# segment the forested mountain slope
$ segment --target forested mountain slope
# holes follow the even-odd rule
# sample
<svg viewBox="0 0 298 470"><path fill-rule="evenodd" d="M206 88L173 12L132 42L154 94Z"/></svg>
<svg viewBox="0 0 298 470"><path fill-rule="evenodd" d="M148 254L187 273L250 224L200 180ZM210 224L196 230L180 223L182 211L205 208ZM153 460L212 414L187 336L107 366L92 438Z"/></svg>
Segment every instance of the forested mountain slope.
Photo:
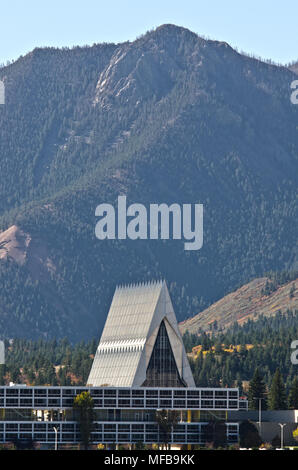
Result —
<svg viewBox="0 0 298 470"><path fill-rule="evenodd" d="M49 48L35 50L10 65L0 69L0 79L5 82L6 104L0 107L0 197L2 254L0 264L0 331L3 336L49 337L67 335L73 340L92 337L103 325L116 284L160 278L168 279L179 321L198 312L240 284L269 270L293 269L297 264L297 205L296 201L298 141L297 126L298 108L290 102L290 83L297 77L291 70L241 55L225 43L203 39L188 30L171 25L164 25L132 42L61 50ZM204 244L202 250L185 252L182 241L130 240L99 241L94 236L96 206L104 201L116 204L118 194L127 194L128 203L204 203ZM23 262L19 262L9 253L9 229L24 236Z"/></svg>
<svg viewBox="0 0 298 470"><path fill-rule="evenodd" d="M284 273L278 276L273 275L255 279L219 300L203 311L181 323L179 326L182 333L187 331L191 334L195 334L199 332L211 332L216 335L232 327L236 323L241 326L250 320L257 321L261 316L268 317L274 317L277 313L284 314L288 311L298 312L298 282L297 273Z"/></svg>

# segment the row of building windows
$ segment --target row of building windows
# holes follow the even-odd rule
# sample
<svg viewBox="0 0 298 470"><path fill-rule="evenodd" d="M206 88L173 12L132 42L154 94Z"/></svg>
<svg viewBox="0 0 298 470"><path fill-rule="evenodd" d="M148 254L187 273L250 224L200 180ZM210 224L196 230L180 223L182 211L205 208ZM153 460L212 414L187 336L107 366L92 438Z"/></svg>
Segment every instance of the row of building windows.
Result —
<svg viewBox="0 0 298 470"><path fill-rule="evenodd" d="M93 398L95 408L136 408L155 409L159 408L176 409L238 409L239 405L238 394L238 390L232 389L169 389L123 389L93 388L77 389L73 387L68 388L58 387L60 388L50 387L39 388L31 387L0 387L0 408L15 408L19 407L26 408L71 408L73 405L73 398L78 394L86 390L90 391Z"/></svg>
<svg viewBox="0 0 298 470"><path fill-rule="evenodd" d="M56 437L53 426L58 427L58 433L57 437L59 443L67 442L71 442L75 443L80 441L80 435L76 428L76 423L71 423L61 426L61 423L47 423L47 427L42 428L35 423L30 425L22 423L7 423L0 425L0 442L8 442L17 439L32 439L41 442L53 442ZM92 443L136 442L138 441L150 443L163 442L163 437L158 431L157 425L149 424L113 424L95 423L94 433L92 432ZM180 424L175 427L169 442L176 443L206 443L205 424ZM237 442L238 438L238 425L233 423L226 423L226 429L228 442Z"/></svg>
<svg viewBox="0 0 298 470"><path fill-rule="evenodd" d="M152 408L183 409L187 408L194 409L238 409L238 400L198 400L162 400L124 400L120 399L118 400L108 399L104 400L94 399L94 408ZM6 400L0 398L0 408L12 407L13 408L19 407L28 408L45 408L49 407L70 408L73 406L73 400L55 399L47 398L49 399L18 399L6 398Z"/></svg>
<svg viewBox="0 0 298 470"><path fill-rule="evenodd" d="M231 398L238 399L238 389L202 389L198 388L194 389L143 389L103 388L88 387L79 389L74 387L65 388L63 387L45 387L41 388L31 387L22 387L18 386L8 387L4 386L0 388L0 397L20 397L24 398L31 397L73 397L85 391L89 391L93 398L101 397L138 398L150 397L171 398Z"/></svg>

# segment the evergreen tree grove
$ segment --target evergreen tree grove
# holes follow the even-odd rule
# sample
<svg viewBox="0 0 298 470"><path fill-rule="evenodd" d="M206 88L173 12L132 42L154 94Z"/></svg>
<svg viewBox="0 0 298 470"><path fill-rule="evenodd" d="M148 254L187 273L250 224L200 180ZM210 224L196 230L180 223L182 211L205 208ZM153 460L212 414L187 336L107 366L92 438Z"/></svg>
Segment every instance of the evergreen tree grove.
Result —
<svg viewBox="0 0 298 470"><path fill-rule="evenodd" d="M290 388L289 397L289 407L293 409L298 409L298 379L297 375L294 379Z"/></svg>
<svg viewBox="0 0 298 470"><path fill-rule="evenodd" d="M261 376L258 368L257 368L251 381L250 380L248 396L249 408L253 410L255 410L259 409L259 399L262 399L262 405L261 405L263 410L267 409L266 387L263 380Z"/></svg>
<svg viewBox="0 0 298 470"><path fill-rule="evenodd" d="M269 408L272 410L278 410L287 409L287 403L285 391L285 388L281 374L279 369L277 369L273 378L272 383L269 394Z"/></svg>

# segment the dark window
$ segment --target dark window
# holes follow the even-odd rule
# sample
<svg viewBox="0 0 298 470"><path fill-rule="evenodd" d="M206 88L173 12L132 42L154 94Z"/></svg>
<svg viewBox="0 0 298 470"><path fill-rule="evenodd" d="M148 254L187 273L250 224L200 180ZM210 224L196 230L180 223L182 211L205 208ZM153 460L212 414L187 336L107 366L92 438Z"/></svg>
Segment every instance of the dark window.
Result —
<svg viewBox="0 0 298 470"><path fill-rule="evenodd" d="M73 432L74 430L74 424L65 424L63 423L62 427L62 431L65 432Z"/></svg>
<svg viewBox="0 0 298 470"><path fill-rule="evenodd" d="M143 385L149 387L185 387L186 385L180 376L178 371L164 322L162 320L159 330L151 356L146 373L146 379Z"/></svg>
<svg viewBox="0 0 298 470"><path fill-rule="evenodd" d="M233 425L229 424L228 427L228 431L231 432L238 432L238 427L237 425Z"/></svg>
<svg viewBox="0 0 298 470"><path fill-rule="evenodd" d="M73 398L69 398L67 399L63 399L62 402L62 406L71 407L73 406L73 400L74 402ZM95 402L94 405L95 407Z"/></svg>
<svg viewBox="0 0 298 470"><path fill-rule="evenodd" d="M116 390L113 390L107 389L105 390L104 391L104 396L107 397L116 397Z"/></svg>
<svg viewBox="0 0 298 470"><path fill-rule="evenodd" d="M119 390L118 392L118 396L121 397L129 397L130 395L130 390Z"/></svg>
<svg viewBox="0 0 298 470"><path fill-rule="evenodd" d="M130 400L128 399L118 399L118 403L119 407L130 407Z"/></svg>
<svg viewBox="0 0 298 470"><path fill-rule="evenodd" d="M146 424L146 432L157 432L158 428L158 425L156 424Z"/></svg>
<svg viewBox="0 0 298 470"><path fill-rule="evenodd" d="M9 423L7 424L6 425L6 431L17 431L18 429L18 424L14 423Z"/></svg>
<svg viewBox="0 0 298 470"><path fill-rule="evenodd" d="M199 408L199 400L188 400L187 403L187 407L192 408Z"/></svg>
<svg viewBox="0 0 298 470"><path fill-rule="evenodd" d="M17 397L16 399L8 399L7 397L6 402L6 406L13 407L11 406L16 406L18 405L18 401Z"/></svg>
<svg viewBox="0 0 298 470"><path fill-rule="evenodd" d="M216 400L215 403L215 408L227 408L227 401L225 400Z"/></svg>
<svg viewBox="0 0 298 470"><path fill-rule="evenodd" d="M111 431L115 431L116 429L116 424L104 424L104 431L106 432Z"/></svg>
<svg viewBox="0 0 298 470"><path fill-rule="evenodd" d="M180 433L185 431L186 428L185 425L176 424L178 425L174 426L174 431L179 433L180 431Z"/></svg>
<svg viewBox="0 0 298 470"><path fill-rule="evenodd" d="M146 434L146 439L145 437L146 442L151 442L149 443L153 442L154 443L158 442L159 439L158 434L152 433L148 434Z"/></svg>
<svg viewBox="0 0 298 470"><path fill-rule="evenodd" d="M142 407L143 405L143 400L141 399L133 399L132 402L132 407Z"/></svg>
<svg viewBox="0 0 298 470"><path fill-rule="evenodd" d="M30 423L21 423L20 426L20 431L31 431L32 429L32 424Z"/></svg>
<svg viewBox="0 0 298 470"><path fill-rule="evenodd" d="M177 397L185 397L185 390L174 390L174 398Z"/></svg>
<svg viewBox="0 0 298 470"><path fill-rule="evenodd" d="M144 435L142 434L132 434L132 441L143 441L144 439Z"/></svg>
<svg viewBox="0 0 298 470"><path fill-rule="evenodd" d="M217 390L216 389L215 394L216 399L217 397L221 397L222 399L222 397L226 398L227 396L227 391L225 390Z"/></svg>
<svg viewBox="0 0 298 470"><path fill-rule="evenodd" d="M160 399L160 407L163 408L170 408L172 407L172 403L171 400L162 399L161 401Z"/></svg>
<svg viewBox="0 0 298 470"><path fill-rule="evenodd" d="M116 440L116 434L106 433L108 434L104 434L104 442L115 442Z"/></svg>
<svg viewBox="0 0 298 470"><path fill-rule="evenodd" d="M201 404L201 408L213 408L213 401L211 400L202 400Z"/></svg>
<svg viewBox="0 0 298 470"><path fill-rule="evenodd" d="M49 399L48 402L49 406L59 406L60 402L60 400L58 399Z"/></svg>
<svg viewBox="0 0 298 470"><path fill-rule="evenodd" d="M48 389L48 396L51 397L60 397L60 389Z"/></svg>
<svg viewBox="0 0 298 470"><path fill-rule="evenodd" d="M185 441L185 435L183 434L174 434L173 437L174 442L179 443L184 443Z"/></svg>
<svg viewBox="0 0 298 470"><path fill-rule="evenodd" d="M142 390L132 390L132 397L143 397L144 395L144 391Z"/></svg>
<svg viewBox="0 0 298 470"><path fill-rule="evenodd" d="M105 399L104 402L104 407L115 407L116 405L116 400L114 399Z"/></svg>
<svg viewBox="0 0 298 470"><path fill-rule="evenodd" d="M44 407L46 406L46 399L35 399L34 403L36 407L37 406L39 406L37 405Z"/></svg>
<svg viewBox="0 0 298 470"><path fill-rule="evenodd" d="M96 408L102 407L102 399L100 399L94 398L93 401L94 407L98 407Z"/></svg>
<svg viewBox="0 0 298 470"><path fill-rule="evenodd" d="M238 402L237 400L233 401L229 400L229 408L238 408Z"/></svg>
<svg viewBox="0 0 298 470"><path fill-rule="evenodd" d="M202 390L201 394L202 398L213 398L213 391L211 390Z"/></svg>
<svg viewBox="0 0 298 470"><path fill-rule="evenodd" d="M22 395L25 396L32 396L32 389L21 389L20 391L21 395L22 397Z"/></svg>
<svg viewBox="0 0 298 470"><path fill-rule="evenodd" d="M146 390L146 397L157 397L158 395L158 391L156 390Z"/></svg>
<svg viewBox="0 0 298 470"><path fill-rule="evenodd" d="M46 396L46 389L35 389L34 394L36 396Z"/></svg>
<svg viewBox="0 0 298 470"><path fill-rule="evenodd" d="M46 424L44 424L34 423L34 429L38 431L45 431L46 429Z"/></svg>
<svg viewBox="0 0 298 470"><path fill-rule="evenodd" d="M7 389L6 391L6 395L9 396L18 396L19 392L19 389L15 389L11 388L13 389Z"/></svg>
<svg viewBox="0 0 298 470"><path fill-rule="evenodd" d="M174 408L184 408L186 407L186 403L185 400L174 400Z"/></svg>
<svg viewBox="0 0 298 470"><path fill-rule="evenodd" d="M21 397L20 401L20 405L21 407L24 406L28 406L30 405L31 407L32 403L32 399L29 398L27 399L24 398L23 400Z"/></svg>
<svg viewBox="0 0 298 470"><path fill-rule="evenodd" d="M130 435L128 434L127 434L122 433L118 434L118 441L123 442L129 442L130 440Z"/></svg>
<svg viewBox="0 0 298 470"><path fill-rule="evenodd" d="M118 431L121 432L130 432L130 425L128 424L129 425L125 424L119 424L118 427Z"/></svg>
<svg viewBox="0 0 298 470"><path fill-rule="evenodd" d="M158 400L146 400L146 407L149 408L157 408L158 406Z"/></svg>
<svg viewBox="0 0 298 470"><path fill-rule="evenodd" d="M200 396L200 391L196 390L188 390L187 393L187 397L190 398L199 398Z"/></svg>

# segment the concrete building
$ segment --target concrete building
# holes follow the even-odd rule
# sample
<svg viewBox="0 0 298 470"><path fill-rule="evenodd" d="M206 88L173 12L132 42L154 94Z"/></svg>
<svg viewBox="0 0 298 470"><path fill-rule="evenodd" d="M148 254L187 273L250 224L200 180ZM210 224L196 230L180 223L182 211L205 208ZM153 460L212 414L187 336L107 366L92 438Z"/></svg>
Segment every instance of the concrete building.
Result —
<svg viewBox="0 0 298 470"><path fill-rule="evenodd" d="M166 282L154 282L145 284L130 285L126 287L118 287L115 292L105 325L87 383L94 386L136 387L140 386L173 387L194 387L195 385L167 287Z"/></svg>
<svg viewBox="0 0 298 470"><path fill-rule="evenodd" d="M140 442L147 444L159 443L163 442L162 433L156 421L156 410L163 409L170 411L175 410L179 413L179 420L169 436L169 442L173 444L204 444L208 438L206 431L209 421L219 420L224 424L228 443L232 444L238 441L238 423L227 420L227 411L239 409L238 389L202 388L173 388L142 387L135 388L117 387L58 387L0 386L0 442L5 443L18 440L32 440L45 444L54 444L56 435L54 429L58 430L57 440L58 444L79 443L80 439L79 425L75 419L73 409L73 403L74 397L83 391L89 391L94 400L94 430L92 434L92 444L128 444Z"/></svg>
<svg viewBox="0 0 298 470"><path fill-rule="evenodd" d="M76 421L73 409L73 400L80 392L89 391L94 401L94 426L91 439L93 444L131 444L139 442L149 445L163 442L164 436L157 419L157 410L167 410L168 415L175 411L176 420L168 438L168 443L180 445L203 445L211 439L209 423L219 422L229 444L238 443L239 424L233 419L228 419L228 412L240 410L246 404L239 399L239 392L237 388L196 388L183 343L167 287L165 281L116 288L111 306L92 366L86 387L54 387L4 386L0 387L0 442L5 443L18 440L32 440L45 444L53 444L57 438L57 444L71 444L80 442L79 425Z"/></svg>
<svg viewBox="0 0 298 470"><path fill-rule="evenodd" d="M296 446L297 443L293 437L293 432L298 426L298 410L266 410L261 412L261 427L259 421L259 412L251 410L247 411L228 411L228 419L230 419L240 422L248 420L254 424L258 431L263 441L271 443L273 439L277 438L281 440L281 428L280 424L284 424L283 431L283 446Z"/></svg>

